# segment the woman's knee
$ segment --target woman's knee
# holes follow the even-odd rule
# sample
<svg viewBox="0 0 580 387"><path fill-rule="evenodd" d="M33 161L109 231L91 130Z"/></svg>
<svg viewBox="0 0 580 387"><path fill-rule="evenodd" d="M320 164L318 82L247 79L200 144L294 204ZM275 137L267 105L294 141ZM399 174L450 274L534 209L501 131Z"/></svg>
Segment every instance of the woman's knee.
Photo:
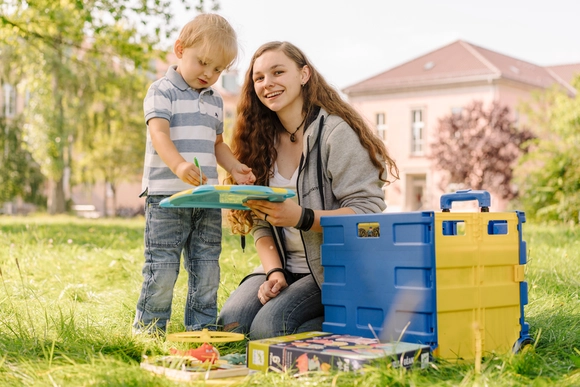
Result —
<svg viewBox="0 0 580 387"><path fill-rule="evenodd" d="M250 331L250 327L256 315L262 306L257 297L257 292L263 279L251 277L243 283L232 293L223 306L219 314L218 323L225 331L233 331L246 334Z"/></svg>
<svg viewBox="0 0 580 387"><path fill-rule="evenodd" d="M324 316L320 316L309 320L301 324L296 331L296 333L308 332L315 331L322 331L322 327L324 320Z"/></svg>
<svg viewBox="0 0 580 387"><path fill-rule="evenodd" d="M291 334L291 332L285 332L284 323L280 317L267 313L260 313L253 320L248 333L251 340L256 340L273 337L282 336L287 334Z"/></svg>
<svg viewBox="0 0 580 387"><path fill-rule="evenodd" d="M226 302L222 308L219 314L217 322L220 327L225 331L237 332L246 334L249 330L249 327L247 323L242 320L244 320L242 311L234 303L230 303Z"/></svg>

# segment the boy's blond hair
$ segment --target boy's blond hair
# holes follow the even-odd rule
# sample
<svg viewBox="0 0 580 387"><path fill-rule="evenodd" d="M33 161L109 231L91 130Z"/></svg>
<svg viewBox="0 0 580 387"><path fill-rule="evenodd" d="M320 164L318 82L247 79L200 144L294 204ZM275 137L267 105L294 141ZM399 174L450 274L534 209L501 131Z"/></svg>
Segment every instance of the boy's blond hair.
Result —
<svg viewBox="0 0 580 387"><path fill-rule="evenodd" d="M210 52L215 56L221 57L226 65L227 70L237 58L238 54L238 45L236 33L227 20L218 14L206 13L197 16L183 27L178 38L183 48L197 47L203 57L208 57Z"/></svg>

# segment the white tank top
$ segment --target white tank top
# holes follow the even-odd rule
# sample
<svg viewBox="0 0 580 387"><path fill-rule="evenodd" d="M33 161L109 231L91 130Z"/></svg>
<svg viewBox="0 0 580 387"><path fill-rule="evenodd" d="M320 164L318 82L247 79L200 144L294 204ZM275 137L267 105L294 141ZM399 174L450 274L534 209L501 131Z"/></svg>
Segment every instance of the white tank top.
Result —
<svg viewBox="0 0 580 387"><path fill-rule="evenodd" d="M303 242L299 230L293 227L284 227L283 230L284 234L287 260L286 261L286 268L292 273L296 274L309 273L310 271L307 264ZM271 178L269 183L270 187L276 187L296 190L296 186L298 173L298 167L294 172L291 178L287 179L278 172L277 162L274 165L274 176ZM297 201L297 197L296 196L291 199Z"/></svg>

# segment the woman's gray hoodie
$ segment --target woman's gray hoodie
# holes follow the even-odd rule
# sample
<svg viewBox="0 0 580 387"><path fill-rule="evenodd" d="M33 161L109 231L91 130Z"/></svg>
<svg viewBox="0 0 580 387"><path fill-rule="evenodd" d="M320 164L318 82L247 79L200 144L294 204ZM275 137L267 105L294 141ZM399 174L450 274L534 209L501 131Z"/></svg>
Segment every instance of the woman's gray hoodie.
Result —
<svg viewBox="0 0 580 387"><path fill-rule="evenodd" d="M320 109L318 116L305 130L303 155L300 164L297 185L298 202L301 206L317 210L323 209L328 210L349 207L357 214L380 213L386 208L383 189L384 182L379 179L379 171L372 163L367 150L362 145L356 133L342 118L327 113L324 109ZM309 268L319 286L323 283L323 268L321 264L321 255L322 233L310 231L301 233ZM251 233L256 241L265 236L273 236L284 266L286 261L284 245L281 228L272 226L267 222L254 218L255 224ZM318 140L321 119L323 123L320 150L320 164L322 192L319 183L318 152ZM260 266L259 271L263 271Z"/></svg>

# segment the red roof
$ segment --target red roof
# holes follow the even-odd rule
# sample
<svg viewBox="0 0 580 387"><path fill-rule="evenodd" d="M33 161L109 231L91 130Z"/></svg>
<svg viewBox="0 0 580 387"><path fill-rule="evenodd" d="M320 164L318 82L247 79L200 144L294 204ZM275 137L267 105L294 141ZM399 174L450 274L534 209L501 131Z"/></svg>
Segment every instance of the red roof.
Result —
<svg viewBox="0 0 580 387"><path fill-rule="evenodd" d="M347 94L385 91L402 88L498 79L503 78L546 89L555 83L563 83L571 91L572 72L580 72L580 64L559 66L543 67L486 49L464 41L459 40L388 70L382 73L345 88L343 92Z"/></svg>
<svg viewBox="0 0 580 387"><path fill-rule="evenodd" d="M571 84L573 79L576 77L580 77L580 63L576 63L574 64L568 64L552 66L547 66L546 69L563 85L568 88L573 88ZM577 92L574 90L570 90L575 94Z"/></svg>

